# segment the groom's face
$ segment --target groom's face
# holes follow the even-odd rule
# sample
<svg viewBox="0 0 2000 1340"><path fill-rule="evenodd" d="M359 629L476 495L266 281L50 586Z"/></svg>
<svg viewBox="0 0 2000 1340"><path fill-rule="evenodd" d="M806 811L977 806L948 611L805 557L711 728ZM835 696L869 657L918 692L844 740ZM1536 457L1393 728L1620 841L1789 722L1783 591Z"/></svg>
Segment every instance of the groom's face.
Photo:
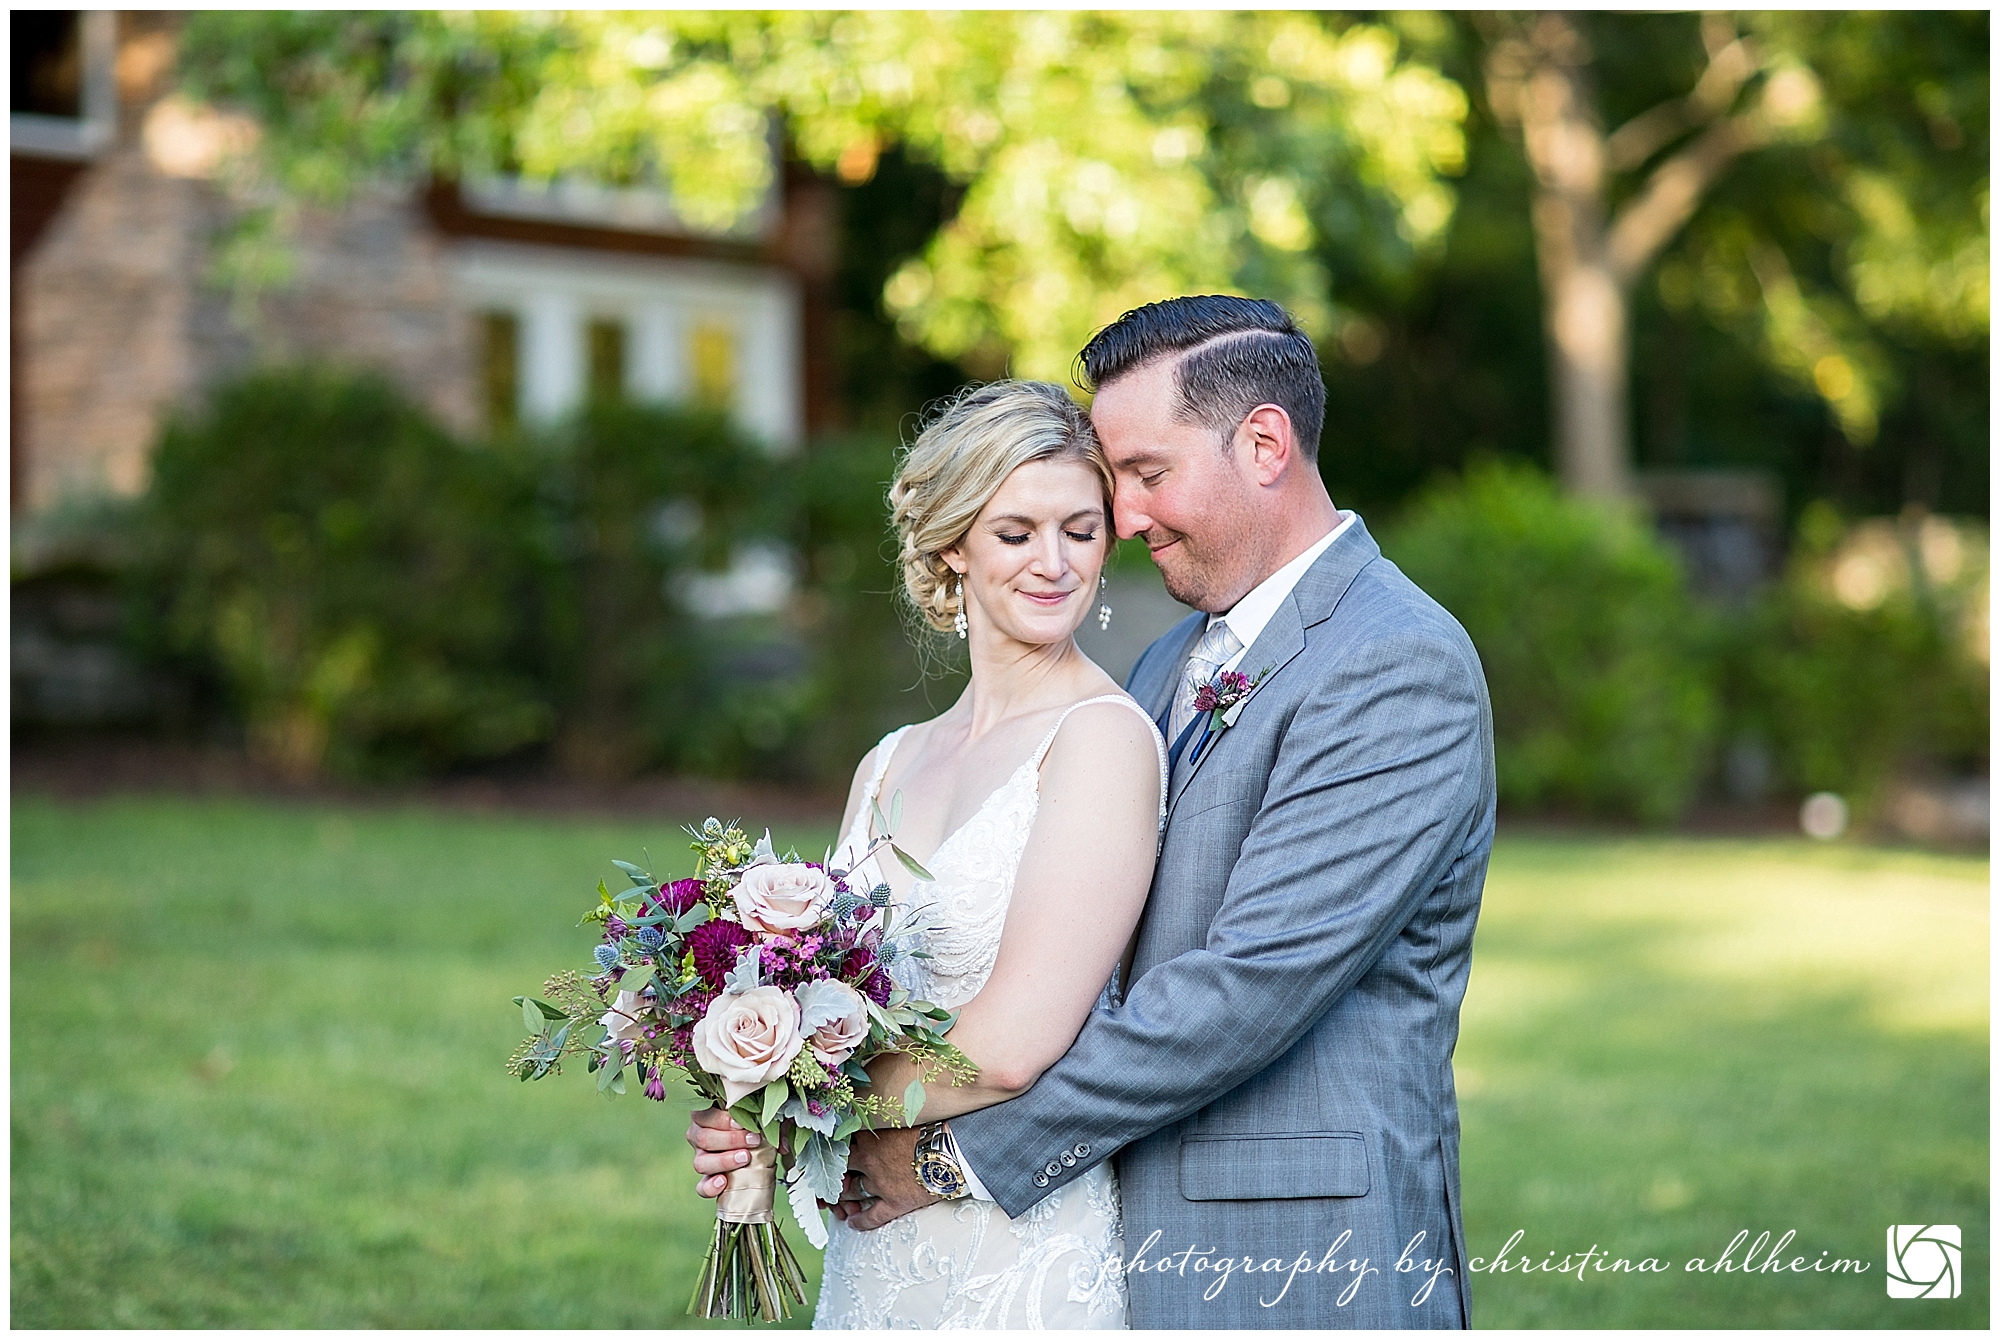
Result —
<svg viewBox="0 0 2000 1340"><path fill-rule="evenodd" d="M1173 412L1180 396L1173 380L1174 359L1167 358L1120 376L1097 390L1091 410L1092 421L1114 472L1114 520L1119 537L1144 539L1171 595L1193 608L1214 613L1229 610L1257 581L1259 511L1256 485L1246 476L1236 443L1219 441L1212 430L1177 420Z"/></svg>

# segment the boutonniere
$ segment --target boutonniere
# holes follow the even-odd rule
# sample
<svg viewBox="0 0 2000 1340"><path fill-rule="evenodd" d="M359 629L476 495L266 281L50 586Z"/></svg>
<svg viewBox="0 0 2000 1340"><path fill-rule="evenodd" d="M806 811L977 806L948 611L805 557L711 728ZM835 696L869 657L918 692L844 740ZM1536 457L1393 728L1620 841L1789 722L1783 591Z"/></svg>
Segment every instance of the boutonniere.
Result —
<svg viewBox="0 0 2000 1340"><path fill-rule="evenodd" d="M1267 665L1252 677L1237 671L1223 671L1197 689L1193 705L1195 712L1208 714L1208 721L1190 757L1190 763L1201 754L1208 743L1234 724L1254 691L1272 670Z"/></svg>

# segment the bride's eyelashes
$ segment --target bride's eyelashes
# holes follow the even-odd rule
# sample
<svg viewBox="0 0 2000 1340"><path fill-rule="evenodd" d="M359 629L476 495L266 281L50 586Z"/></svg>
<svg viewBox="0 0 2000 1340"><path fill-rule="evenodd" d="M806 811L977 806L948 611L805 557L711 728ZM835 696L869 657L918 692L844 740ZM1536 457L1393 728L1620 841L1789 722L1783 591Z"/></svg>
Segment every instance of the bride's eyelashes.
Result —
<svg viewBox="0 0 2000 1340"><path fill-rule="evenodd" d="M1027 534L1007 534L1003 533L996 536L1004 544L1016 546L1027 543L1033 536ZM1065 534L1071 539L1081 543L1093 543L1099 538L1095 531L1082 533L1066 530Z"/></svg>

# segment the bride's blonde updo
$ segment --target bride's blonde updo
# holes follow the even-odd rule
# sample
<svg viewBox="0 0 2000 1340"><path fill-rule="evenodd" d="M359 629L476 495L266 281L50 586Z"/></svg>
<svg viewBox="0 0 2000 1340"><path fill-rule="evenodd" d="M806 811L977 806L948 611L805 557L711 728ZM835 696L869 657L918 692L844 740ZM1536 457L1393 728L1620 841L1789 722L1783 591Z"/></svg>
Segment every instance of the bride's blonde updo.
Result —
<svg viewBox="0 0 2000 1340"><path fill-rule="evenodd" d="M956 577L941 555L964 539L978 515L1013 471L1029 461L1071 459L1088 464L1103 481L1107 527L1113 482L1110 468L1086 414L1061 387L1047 382L1007 380L970 388L941 404L904 452L887 498L898 537L905 595L917 613L933 630L948 630L960 608Z"/></svg>

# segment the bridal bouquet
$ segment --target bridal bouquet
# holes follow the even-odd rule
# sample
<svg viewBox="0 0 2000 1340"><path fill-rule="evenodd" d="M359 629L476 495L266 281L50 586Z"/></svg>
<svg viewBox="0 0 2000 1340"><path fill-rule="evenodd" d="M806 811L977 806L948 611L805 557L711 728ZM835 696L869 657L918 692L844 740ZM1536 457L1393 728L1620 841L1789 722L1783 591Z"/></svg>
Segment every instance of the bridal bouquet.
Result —
<svg viewBox="0 0 2000 1340"><path fill-rule="evenodd" d="M879 1124L913 1124L924 1094L919 1080L898 1097L868 1092L867 1060L889 1051L911 1052L927 1072L969 1081L976 1072L944 1036L955 1016L893 984L890 969L905 958L925 957L921 936L932 926L922 908L896 917L887 884L856 890L845 871L774 852L768 834L754 845L739 826L710 819L692 834L696 876L664 883L639 866L616 861L632 886L614 893L599 881L599 904L583 917L603 930L589 970L560 972L545 981L542 998L516 997L529 1031L507 1068L524 1081L560 1072L564 1059L582 1055L600 1093L624 1094L630 1077L650 1099L663 1100L669 1070L764 1140L717 1200L717 1226L689 1308L702 1317L786 1319L790 1302L804 1303L803 1272L775 1223L776 1186L785 1182L793 1215L813 1245L824 1247L827 1233L817 1202L839 1199L851 1134ZM923 868L883 836L854 865L885 845L923 879Z"/></svg>

